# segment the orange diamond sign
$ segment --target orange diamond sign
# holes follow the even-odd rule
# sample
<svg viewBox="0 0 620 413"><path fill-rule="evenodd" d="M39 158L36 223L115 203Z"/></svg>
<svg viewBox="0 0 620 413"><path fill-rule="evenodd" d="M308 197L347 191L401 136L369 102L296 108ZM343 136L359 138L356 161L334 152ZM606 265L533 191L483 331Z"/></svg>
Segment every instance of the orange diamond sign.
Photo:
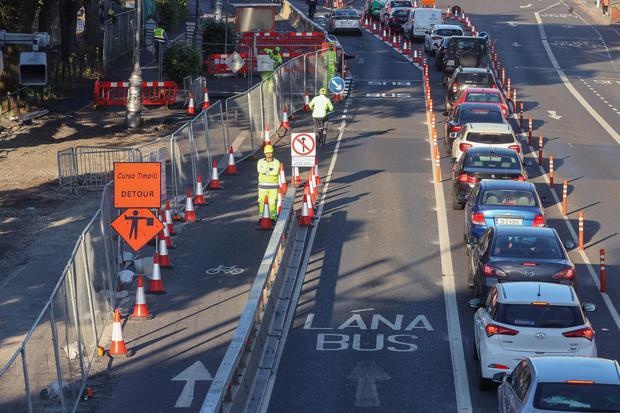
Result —
<svg viewBox="0 0 620 413"><path fill-rule="evenodd" d="M164 228L164 224L148 209L127 209L111 223L112 227L132 249L136 252L145 245Z"/></svg>

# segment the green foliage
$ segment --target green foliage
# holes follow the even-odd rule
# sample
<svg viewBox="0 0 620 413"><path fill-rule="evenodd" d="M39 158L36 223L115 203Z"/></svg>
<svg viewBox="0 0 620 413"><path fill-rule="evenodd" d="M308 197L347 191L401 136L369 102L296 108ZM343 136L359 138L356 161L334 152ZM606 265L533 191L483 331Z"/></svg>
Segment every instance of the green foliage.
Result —
<svg viewBox="0 0 620 413"><path fill-rule="evenodd" d="M203 25L203 40L205 56L216 53L224 53L225 49L224 44L227 39L228 46L228 53L232 50L237 40L237 36L234 25L230 23L227 25L223 21L218 23L213 18L206 20ZM225 30L228 30L228 35L226 39Z"/></svg>
<svg viewBox="0 0 620 413"><path fill-rule="evenodd" d="M201 62L200 55L197 50L179 43L174 43L164 52L163 64L163 68L167 78L181 84L184 77L188 76L197 77L201 72L202 65Z"/></svg>
<svg viewBox="0 0 620 413"><path fill-rule="evenodd" d="M165 30L171 31L185 21L188 11L188 0L156 0L157 15L158 15L160 23Z"/></svg>

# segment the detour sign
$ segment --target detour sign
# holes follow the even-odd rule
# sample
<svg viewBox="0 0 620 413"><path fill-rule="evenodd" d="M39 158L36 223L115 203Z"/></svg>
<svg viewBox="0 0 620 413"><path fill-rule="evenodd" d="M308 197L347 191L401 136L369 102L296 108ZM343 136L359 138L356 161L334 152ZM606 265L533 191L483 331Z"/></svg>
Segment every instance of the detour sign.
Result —
<svg viewBox="0 0 620 413"><path fill-rule="evenodd" d="M161 164L158 162L114 162L114 208L159 208L161 205Z"/></svg>

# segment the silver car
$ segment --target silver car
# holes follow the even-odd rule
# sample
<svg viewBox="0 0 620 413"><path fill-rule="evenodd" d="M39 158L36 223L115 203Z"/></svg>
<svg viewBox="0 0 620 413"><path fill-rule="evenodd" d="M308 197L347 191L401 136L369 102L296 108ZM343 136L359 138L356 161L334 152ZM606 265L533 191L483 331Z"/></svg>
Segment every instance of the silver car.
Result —
<svg viewBox="0 0 620 413"><path fill-rule="evenodd" d="M329 33L344 32L353 32L356 34L361 35L362 31L360 23L360 17L358 13L355 9L333 9L328 17L327 30Z"/></svg>
<svg viewBox="0 0 620 413"><path fill-rule="evenodd" d="M498 413L575 412L620 412L620 366L617 361L599 358L560 356L529 357L519 362L511 374L497 373L493 380L501 383L498 390Z"/></svg>

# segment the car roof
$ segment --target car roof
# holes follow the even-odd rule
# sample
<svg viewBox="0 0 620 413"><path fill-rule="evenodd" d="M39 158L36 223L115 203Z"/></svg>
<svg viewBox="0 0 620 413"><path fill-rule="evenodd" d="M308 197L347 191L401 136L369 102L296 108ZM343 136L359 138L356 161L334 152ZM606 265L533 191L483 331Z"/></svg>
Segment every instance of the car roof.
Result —
<svg viewBox="0 0 620 413"><path fill-rule="evenodd" d="M463 102L457 106L463 110L468 110L483 109L492 111L501 112L501 108L497 103L483 102Z"/></svg>
<svg viewBox="0 0 620 413"><path fill-rule="evenodd" d="M579 302L576 293L572 287L567 285L543 282L536 282L524 281L522 282L517 282L497 283L497 287L498 294L497 298L500 303L513 304L530 304L533 302L545 302L551 305L578 306Z"/></svg>
<svg viewBox="0 0 620 413"><path fill-rule="evenodd" d="M350 8L348 9L337 9L333 10L334 15L359 15L357 11L358 10L352 9L354 8Z"/></svg>
<svg viewBox="0 0 620 413"><path fill-rule="evenodd" d="M486 68L480 68L466 67L458 66L457 70L463 73L491 73L490 69ZM450 39L454 38L460 36L451 36Z"/></svg>
<svg viewBox="0 0 620 413"><path fill-rule="evenodd" d="M493 88L484 88L474 87L470 87L465 89L464 88L465 93L479 93L500 94L499 89Z"/></svg>
<svg viewBox="0 0 620 413"><path fill-rule="evenodd" d="M482 122L478 123L474 122L466 124L469 132L475 132L498 133L514 133L510 125L505 123L484 123Z"/></svg>
<svg viewBox="0 0 620 413"><path fill-rule="evenodd" d="M620 384L620 367L617 361L601 358L580 357L566 356L545 356L543 357L531 357L529 360L534 370L538 382L564 382L568 380L590 380L600 384Z"/></svg>
<svg viewBox="0 0 620 413"><path fill-rule="evenodd" d="M512 149L508 148L491 146L476 146L468 149L465 153L482 154L494 155L505 156L512 156L510 157L518 156L516 152ZM518 182L520 181L515 181Z"/></svg>
<svg viewBox="0 0 620 413"><path fill-rule="evenodd" d="M482 179L479 183L481 190L515 190L536 192L534 184L530 182L526 181L501 180L495 179ZM467 152L471 151L475 148L470 148ZM506 150L514 153L514 151L510 149Z"/></svg>
<svg viewBox="0 0 620 413"><path fill-rule="evenodd" d="M495 234L505 236L533 236L540 237L557 238L557 234L553 228L547 227L531 227L509 226L504 226L500 225L495 227L494 226Z"/></svg>
<svg viewBox="0 0 620 413"><path fill-rule="evenodd" d="M413 9L410 7L395 7L391 9L390 13L394 13L398 11L410 11Z"/></svg>
<svg viewBox="0 0 620 413"><path fill-rule="evenodd" d="M462 27L458 25L448 24L437 24L433 26L436 29L457 29L462 31Z"/></svg>

